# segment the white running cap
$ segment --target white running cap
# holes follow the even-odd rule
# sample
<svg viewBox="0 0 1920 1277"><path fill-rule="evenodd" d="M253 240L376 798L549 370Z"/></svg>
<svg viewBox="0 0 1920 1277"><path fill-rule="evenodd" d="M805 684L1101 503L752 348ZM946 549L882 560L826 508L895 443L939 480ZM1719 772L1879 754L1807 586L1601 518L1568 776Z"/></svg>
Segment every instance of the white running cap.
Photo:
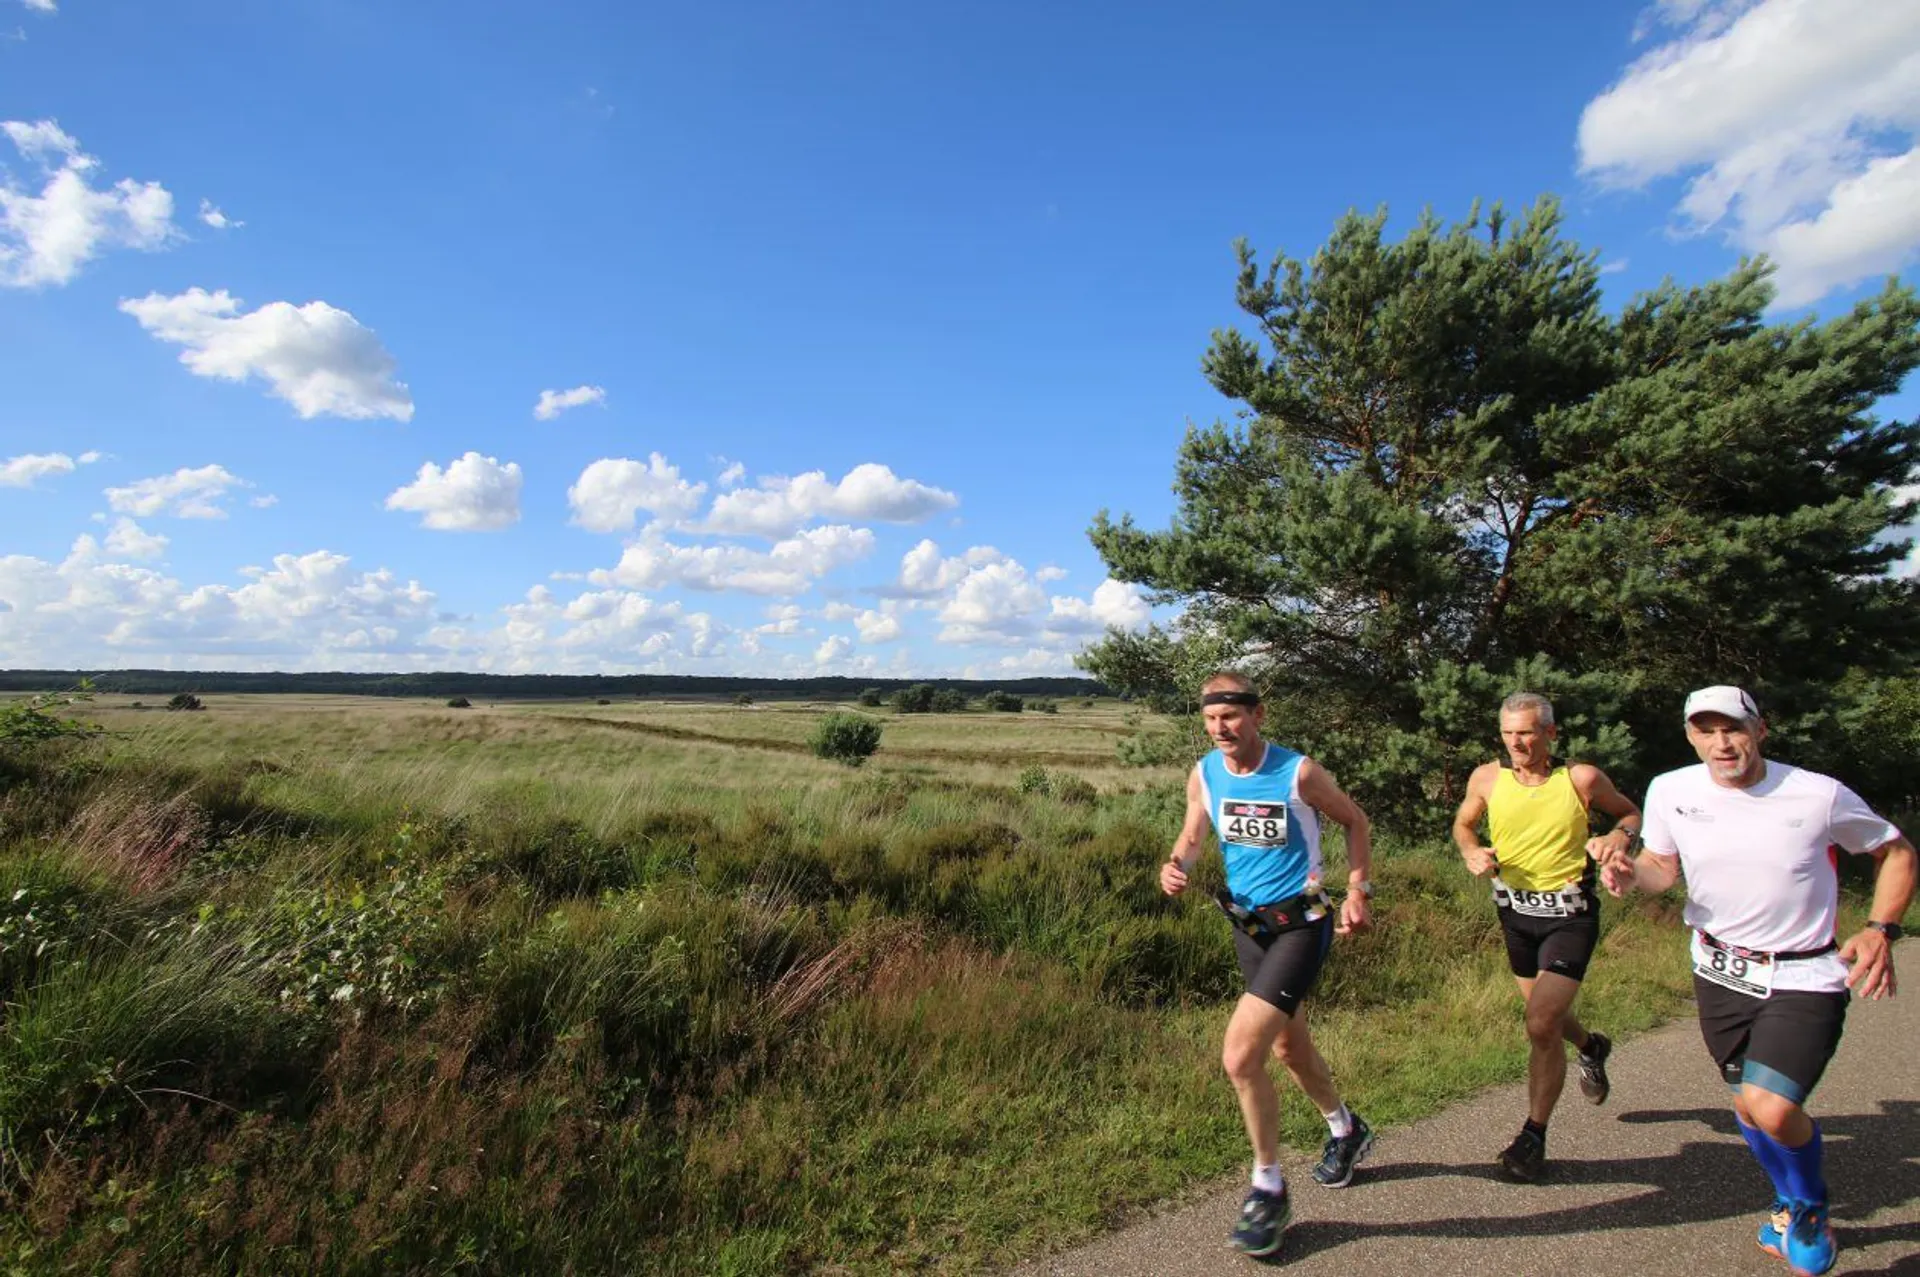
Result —
<svg viewBox="0 0 1920 1277"><path fill-rule="evenodd" d="M1727 685L1717 685L1696 690L1689 694L1685 702L1684 717L1689 723L1693 717L1702 713L1718 713L1730 718L1756 722L1761 717L1752 698L1740 688Z"/></svg>

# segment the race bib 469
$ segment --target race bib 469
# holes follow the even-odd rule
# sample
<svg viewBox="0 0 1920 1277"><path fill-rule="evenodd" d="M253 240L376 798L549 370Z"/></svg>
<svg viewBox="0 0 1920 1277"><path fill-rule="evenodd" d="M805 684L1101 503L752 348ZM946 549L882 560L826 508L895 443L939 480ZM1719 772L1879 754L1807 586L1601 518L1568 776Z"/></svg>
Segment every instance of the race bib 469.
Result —
<svg viewBox="0 0 1920 1277"><path fill-rule="evenodd" d="M1221 840L1247 846L1270 849L1284 848L1287 844L1287 803L1231 799L1222 799L1219 804L1216 824Z"/></svg>

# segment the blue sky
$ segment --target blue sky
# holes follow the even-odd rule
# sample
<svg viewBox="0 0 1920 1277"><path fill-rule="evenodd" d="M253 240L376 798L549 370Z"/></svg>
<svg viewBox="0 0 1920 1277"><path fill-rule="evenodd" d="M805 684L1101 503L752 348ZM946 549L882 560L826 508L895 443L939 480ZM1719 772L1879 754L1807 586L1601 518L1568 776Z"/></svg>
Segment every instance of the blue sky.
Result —
<svg viewBox="0 0 1920 1277"><path fill-rule="evenodd" d="M1544 190L1563 195L1572 236L1603 253L1614 301L1670 276L1700 281L1756 250L1780 259L1783 315L1833 312L1913 260L1920 241L1920 76L1920 10L1879 0L1693 0L1587 5L1371 3L1336 15L1288 5L779 4L395 3L357 0L0 0L0 665L924 675L1059 673L1091 636L1148 619L1137 593L1108 580L1084 533L1101 507L1163 524L1181 431L1230 412L1197 371L1211 329L1234 323L1232 240L1306 256L1349 208L1462 216L1476 197L1522 206Z"/></svg>

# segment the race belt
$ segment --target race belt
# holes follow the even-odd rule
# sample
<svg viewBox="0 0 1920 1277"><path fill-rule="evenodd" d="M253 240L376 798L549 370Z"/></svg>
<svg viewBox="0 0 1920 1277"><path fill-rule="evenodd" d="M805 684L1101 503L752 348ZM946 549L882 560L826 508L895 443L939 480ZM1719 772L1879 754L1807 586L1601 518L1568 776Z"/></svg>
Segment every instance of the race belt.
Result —
<svg viewBox="0 0 1920 1277"><path fill-rule="evenodd" d="M1328 915L1332 907L1331 899L1323 888L1315 887L1290 899L1250 908L1239 904L1225 888L1215 891L1215 901L1234 927L1256 940L1264 942L1280 934L1318 923Z"/></svg>
<svg viewBox="0 0 1920 1277"><path fill-rule="evenodd" d="M1577 880L1557 890L1529 890L1509 887L1497 876L1492 880L1493 898L1498 906L1528 917L1568 917L1588 912L1593 903Z"/></svg>

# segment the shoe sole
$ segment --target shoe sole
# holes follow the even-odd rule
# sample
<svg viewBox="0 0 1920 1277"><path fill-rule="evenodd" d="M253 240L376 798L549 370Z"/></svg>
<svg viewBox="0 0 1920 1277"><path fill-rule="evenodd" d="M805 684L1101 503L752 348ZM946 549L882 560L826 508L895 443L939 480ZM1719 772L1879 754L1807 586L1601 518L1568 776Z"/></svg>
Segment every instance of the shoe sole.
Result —
<svg viewBox="0 0 1920 1277"><path fill-rule="evenodd" d="M1790 1272L1796 1277L1821 1277L1825 1274L1831 1272L1837 1263L1837 1248L1835 1254L1824 1267L1817 1269L1805 1269L1793 1264L1789 1258L1788 1262Z"/></svg>
<svg viewBox="0 0 1920 1277"><path fill-rule="evenodd" d="M1604 1105L1610 1094L1610 1084L1590 1085L1583 1077L1579 1084L1583 1097L1591 1104L1596 1106Z"/></svg>
<svg viewBox="0 0 1920 1277"><path fill-rule="evenodd" d="M1762 1253L1783 1261L1787 1259L1784 1249L1774 1247L1762 1242L1756 1242L1757 1247Z"/></svg>
<svg viewBox="0 0 1920 1277"><path fill-rule="evenodd" d="M1341 1189L1351 1184L1355 1170L1366 1159L1374 1144L1374 1137L1370 1132L1358 1149L1350 1165L1346 1177L1336 1182L1321 1181L1316 1175L1314 1181L1322 1187L1330 1189Z"/></svg>

